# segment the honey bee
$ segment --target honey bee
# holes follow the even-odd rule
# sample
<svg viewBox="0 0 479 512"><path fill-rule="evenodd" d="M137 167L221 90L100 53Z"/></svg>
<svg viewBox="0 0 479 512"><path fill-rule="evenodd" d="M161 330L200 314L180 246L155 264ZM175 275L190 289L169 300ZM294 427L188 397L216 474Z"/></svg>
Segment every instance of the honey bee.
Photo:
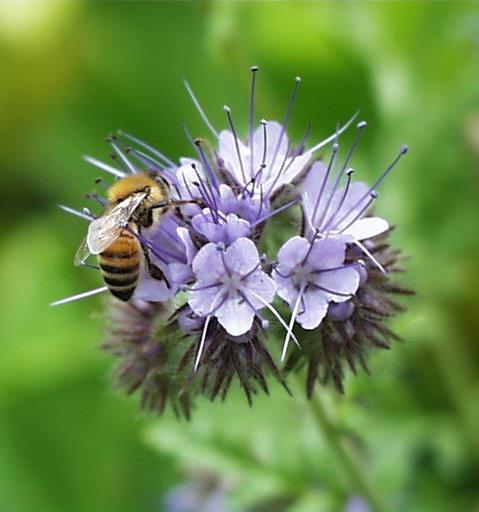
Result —
<svg viewBox="0 0 479 512"><path fill-rule="evenodd" d="M138 282L141 263L145 262L151 277L162 280L170 287L168 280L161 269L152 263L148 248L143 246L139 239L143 228L147 228L158 222L171 208L180 204L191 203L195 201L172 200L170 196L170 184L160 176L152 176L146 173L139 173L119 179L108 190L108 204L102 215L90 223L86 237L76 253L75 262L76 266L83 265L90 255L97 255L100 269L105 283L111 293L120 300L127 301L132 297Z"/></svg>

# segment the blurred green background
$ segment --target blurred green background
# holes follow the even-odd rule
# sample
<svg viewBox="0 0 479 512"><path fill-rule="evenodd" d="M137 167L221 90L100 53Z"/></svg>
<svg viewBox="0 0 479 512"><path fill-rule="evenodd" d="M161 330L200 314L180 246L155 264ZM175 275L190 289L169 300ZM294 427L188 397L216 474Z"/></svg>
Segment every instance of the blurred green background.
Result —
<svg viewBox="0 0 479 512"><path fill-rule="evenodd" d="M181 127L184 120L195 135L207 134L181 83L187 77L217 127L226 126L221 106L228 102L240 126L246 127L249 65L260 64L258 111L263 118L282 118L294 75L304 78L290 128L296 141L311 120L315 139L328 135L359 107L369 126L354 161L364 179L377 177L404 141L412 151L382 187L378 211L397 225L393 241L411 256L404 282L419 292L408 304L409 312L393 324L406 342L371 357L372 377L349 378L344 398L326 389L323 394L333 420L353 434L368 477L390 511L479 511L479 4L472 2L315 3L311 2L159 2L1 2L0 7L0 176L1 198L0 281L4 289L0 299L0 512L143 512L168 510L165 498L172 488L197 478L219 480L216 491L227 494L228 505L194 510L337 511L365 511L315 424L301 393L292 399L274 387L271 398L259 397L251 410L236 391L224 405L199 402L192 423L178 422L169 414L160 419L139 413L135 399L125 399L111 384L112 360L97 349L102 336L101 299L96 298L50 310L49 302L99 285L93 271L73 268L73 256L86 224L55 209L56 202L82 207L81 194L93 189L93 180L100 174L80 159L84 153L107 159L106 134L121 127L155 144L174 158L192 154Z"/></svg>

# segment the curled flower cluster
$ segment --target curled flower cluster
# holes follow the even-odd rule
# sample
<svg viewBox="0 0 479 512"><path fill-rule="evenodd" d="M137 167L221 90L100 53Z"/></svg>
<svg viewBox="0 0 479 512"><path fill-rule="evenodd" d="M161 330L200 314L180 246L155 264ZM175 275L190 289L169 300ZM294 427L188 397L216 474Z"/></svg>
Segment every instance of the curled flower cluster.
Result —
<svg viewBox="0 0 479 512"><path fill-rule="evenodd" d="M300 81L297 77L283 123L263 120L255 127L255 89L258 67L252 68L249 132L244 140L239 137L230 107L224 107L228 129L216 132L187 84L187 89L217 144L213 147L189 135L196 158L181 158L178 165L151 146L125 132L109 137L117 167L87 156L86 161L118 178L139 172L161 176L170 182L173 200L183 201L165 218L136 237L166 278L160 281L144 269L131 300L126 303L111 299L109 337L103 348L120 357L119 382L131 393L141 388L143 406L162 412L168 400L179 414L189 415L193 398L200 393L211 398L224 397L236 377L250 403L256 391L269 392L268 376L273 376L288 392L287 373L307 366L306 389L310 396L315 382L331 380L342 391L344 361L355 372L358 364L367 369L365 356L369 346L388 348L391 340L398 338L384 323L391 316L402 309L391 295L411 293L390 280L398 269L399 253L390 249L387 240L390 228L386 220L370 215L370 208L378 196L376 189L408 149L405 145L372 186L353 180L354 171L349 165L366 123L358 122L353 143L341 158L340 137L353 123L356 115L326 139L306 149L310 129L296 146L289 140L286 131ZM331 144L331 157L325 161L314 158L319 149ZM89 210L63 209L92 221L97 216ZM103 287L56 303L62 303L107 290ZM282 346L269 332L283 330ZM91 195L101 206L108 204L102 196ZM274 218L282 219L280 229ZM295 226L299 212L302 221ZM276 248L272 240L280 240Z"/></svg>

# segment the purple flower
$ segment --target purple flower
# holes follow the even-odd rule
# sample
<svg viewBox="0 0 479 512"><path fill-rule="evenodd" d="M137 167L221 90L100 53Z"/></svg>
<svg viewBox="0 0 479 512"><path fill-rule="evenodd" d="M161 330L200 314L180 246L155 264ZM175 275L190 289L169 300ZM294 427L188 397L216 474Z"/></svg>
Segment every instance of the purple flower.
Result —
<svg viewBox="0 0 479 512"><path fill-rule="evenodd" d="M273 280L262 270L259 255L255 244L247 238L240 238L226 249L220 244L209 243L200 250L193 261L192 268L197 280L190 294L188 304L196 315L208 318L214 316L226 331L233 336L239 336L248 332L259 309L272 302L275 295L275 286Z"/></svg>
<svg viewBox="0 0 479 512"><path fill-rule="evenodd" d="M389 227L388 222L379 217L371 217L363 218L377 195L365 183L359 182L352 183L352 171L347 172L347 184L340 188L331 180L326 166L320 161L316 161L312 166L302 185L302 198L308 234L316 233L325 236L333 236L349 243L362 240L376 236L386 231Z"/></svg>
<svg viewBox="0 0 479 512"><path fill-rule="evenodd" d="M297 311L296 321L305 329L314 329L319 326L327 311L329 302L343 302L348 300L357 290L359 283L359 273L351 266L344 265L346 245L342 241L333 239L322 239L316 240L312 243L301 237L297 236L292 238L282 246L278 253L278 262L274 274L278 295Z"/></svg>
<svg viewBox="0 0 479 512"><path fill-rule="evenodd" d="M278 252L278 261L273 276L277 286L277 294L286 301L292 310L290 330L296 321L305 329L314 329L318 327L325 316L330 302L340 303L349 300L359 287L359 273L350 265L344 265L346 246L345 242L335 239L321 239L311 242L302 237L296 236L287 241ZM284 360L289 340L289 331L284 344L283 355Z"/></svg>
<svg viewBox="0 0 479 512"><path fill-rule="evenodd" d="M397 156L371 187L361 182L351 182L354 170L348 167L351 158L359 139L359 135L366 126L365 121L357 124L356 137L346 156L344 163L338 169L334 179L330 176L337 163L339 147L337 143L333 146L332 155L327 166L320 161L315 162L312 166L302 185L302 202L305 220L305 229L307 238L313 238L317 236L337 238L347 243L352 243L358 246L374 263L384 273L384 269L361 241L378 236L386 232L389 228L388 222L380 217L367 216L369 209L378 196L376 189L397 164L400 159L408 150L408 146L402 146ZM340 183L345 176L346 182L342 187Z"/></svg>
<svg viewBox="0 0 479 512"><path fill-rule="evenodd" d="M300 174L311 157L311 152L300 154L292 154L291 145L285 132L285 128L279 123L275 121L268 122L263 121L261 126L254 131L250 143L244 143L236 137L235 132L224 130L219 135L219 146L218 155L235 182L242 186L246 186L251 183L250 189L254 197L258 198L262 196L266 200L284 185L290 183Z"/></svg>
<svg viewBox="0 0 479 512"><path fill-rule="evenodd" d="M239 238L250 236L251 232L250 223L234 214L222 215L215 219L214 215L206 209L203 212L195 216L192 220L192 227L206 239L210 242L218 243L222 242L226 245L229 245Z"/></svg>

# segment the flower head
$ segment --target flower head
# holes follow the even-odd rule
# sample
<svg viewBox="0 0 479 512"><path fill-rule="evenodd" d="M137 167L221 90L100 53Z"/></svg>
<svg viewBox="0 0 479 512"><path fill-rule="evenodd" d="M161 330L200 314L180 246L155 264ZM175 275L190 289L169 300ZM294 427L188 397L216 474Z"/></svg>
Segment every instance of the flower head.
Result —
<svg viewBox="0 0 479 512"><path fill-rule="evenodd" d="M112 326L105 348L121 358L119 381L130 393L141 388L143 405L162 411L168 401L176 412L189 416L195 395L224 398L233 380L238 380L250 404L257 389L268 393L268 374L288 389L283 374L275 362L280 348L271 335L271 320L285 331L281 361L286 358L290 339L303 349L290 351L284 370L291 371L308 366L307 390L310 395L314 381L331 379L341 390L344 360L354 372L358 362L366 369L365 354L368 345L385 346L396 336L385 326L385 320L401 308L388 295L410 292L391 282L389 272L397 271L398 254L390 250L386 240L390 229L387 220L369 215L378 187L408 149L404 148L371 187L353 180L353 170L348 166L366 123L359 123L353 143L340 162L340 137L356 116L324 140L308 147L309 125L301 142L293 144L286 133L300 82L297 78L282 122L262 120L256 123L255 92L258 68L253 66L247 135L241 138L229 107L224 107L228 129L219 132L212 126L188 84L188 91L218 145L207 149L203 139L193 139L187 131L194 153L175 163L155 148L124 132L108 139L114 153L115 166L87 157L87 161L118 179L139 172L147 173L154 179L169 185L168 209L158 222L142 224L142 219L130 217L122 227L136 237L142 252L141 272L131 301L125 304L112 300ZM284 224L278 251L269 242L271 219L293 208L302 214L302 225ZM316 151L334 142L328 163L313 159ZM63 207L67 211L92 222L100 213ZM98 193L89 195L106 211L112 204ZM64 303L108 290L103 287L55 303ZM289 323L279 312L290 309Z"/></svg>

